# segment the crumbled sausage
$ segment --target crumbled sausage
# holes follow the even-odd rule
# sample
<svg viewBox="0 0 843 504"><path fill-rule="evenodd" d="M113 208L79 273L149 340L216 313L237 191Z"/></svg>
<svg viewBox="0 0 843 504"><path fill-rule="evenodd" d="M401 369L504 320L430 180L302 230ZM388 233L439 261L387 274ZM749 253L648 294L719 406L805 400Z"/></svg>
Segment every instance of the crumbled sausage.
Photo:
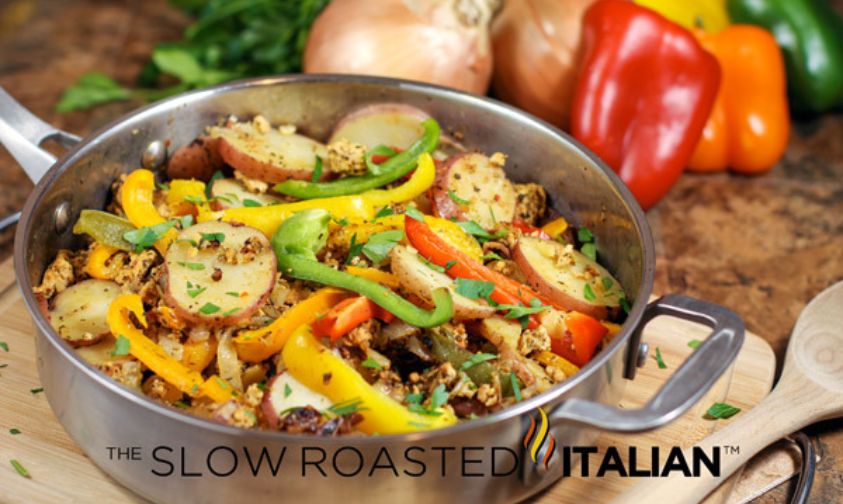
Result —
<svg viewBox="0 0 843 504"><path fill-rule="evenodd" d="M125 289L135 291L139 291L141 287L145 282L148 274L153 266L159 261L159 257L156 251L150 249L137 253L131 253L123 256L124 265L116 271L114 280Z"/></svg>
<svg viewBox="0 0 843 504"><path fill-rule="evenodd" d="M98 366L100 370L113 379L131 388L139 389L141 385L142 375L142 368L140 362L133 360L119 361L109 362Z"/></svg>
<svg viewBox="0 0 843 504"><path fill-rule="evenodd" d="M546 213L547 198L546 193L543 187L534 183L528 183L526 184L515 184L514 186L517 194L516 199L516 218L533 225Z"/></svg>
<svg viewBox="0 0 843 504"><path fill-rule="evenodd" d="M56 259L49 265L44 274L41 285L35 288L33 292L44 295L47 300L66 289L75 281L74 268L71 259L71 252L67 250L60 250L57 255Z"/></svg>
<svg viewBox="0 0 843 504"><path fill-rule="evenodd" d="M366 147L343 138L332 143L327 146L327 152L326 167L328 171L342 175L348 176L353 175L361 175L366 173L367 169L365 161Z"/></svg>
<svg viewBox="0 0 843 504"><path fill-rule="evenodd" d="M537 328L524 330L521 334L518 344L518 349L519 353L526 356L535 351L545 351L550 350L551 343L549 334L544 326L538 326Z"/></svg>
<svg viewBox="0 0 843 504"><path fill-rule="evenodd" d="M262 194L267 192L269 188L269 184L260 180L248 177L242 173L237 170L234 170L234 177L241 182L246 190L250 192L258 194Z"/></svg>
<svg viewBox="0 0 843 504"><path fill-rule="evenodd" d="M499 403L500 399L500 391L488 384L482 384L478 389L475 397L484 407L491 407Z"/></svg>

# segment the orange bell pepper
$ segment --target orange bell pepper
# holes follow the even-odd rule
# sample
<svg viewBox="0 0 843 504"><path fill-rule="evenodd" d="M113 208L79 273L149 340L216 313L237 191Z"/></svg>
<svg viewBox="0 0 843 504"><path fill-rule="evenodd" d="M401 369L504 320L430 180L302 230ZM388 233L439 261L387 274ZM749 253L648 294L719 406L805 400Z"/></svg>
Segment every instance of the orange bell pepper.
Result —
<svg viewBox="0 0 843 504"><path fill-rule="evenodd" d="M718 59L722 72L722 78L716 102L688 166L691 171L707 172L722 171L728 167L737 172L747 174L763 173L773 167L783 154L787 145L790 125L786 86L786 78L783 58L775 38L765 30L751 25L733 25L717 33L696 31L696 35L701 44Z"/></svg>
<svg viewBox="0 0 843 504"><path fill-rule="evenodd" d="M577 312L571 312L565 315L564 322L567 330L564 336L551 338L551 351L579 367L586 365L595 353L597 347L609 330L599 321L587 315Z"/></svg>
<svg viewBox="0 0 843 504"><path fill-rule="evenodd" d="M313 324L313 335L321 337L330 337L331 341L335 341L370 319L377 318L387 323L393 320L394 316L364 296L358 296L343 301L330 310L325 316L316 319Z"/></svg>

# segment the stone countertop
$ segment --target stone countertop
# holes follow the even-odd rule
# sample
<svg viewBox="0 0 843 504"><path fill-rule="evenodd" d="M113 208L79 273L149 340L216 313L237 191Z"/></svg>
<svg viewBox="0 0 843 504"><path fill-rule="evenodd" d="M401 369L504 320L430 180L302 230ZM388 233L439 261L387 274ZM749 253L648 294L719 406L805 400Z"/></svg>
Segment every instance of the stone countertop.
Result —
<svg viewBox="0 0 843 504"><path fill-rule="evenodd" d="M681 292L731 307L743 317L749 329L769 340L781 362L790 332L801 309L817 293L843 277L843 114L836 113L794 123L790 145L784 159L771 172L755 178L728 174L704 175L687 174L647 216L655 233L658 254L656 292ZM34 113L59 128L82 135L133 108L132 103L114 104L91 111L60 115L52 110L63 89L85 72L95 70L108 74L125 84L131 84L156 41L178 39L187 19L162 0L101 1L87 0L17 0L0 3L0 84ZM843 491L843 421L837 420L814 425L808 432L818 439L821 458L810 503L836 502ZM0 217L20 209L33 185L7 153L0 148ZM786 502L790 491L786 484L756 501L764 504ZM0 233L0 258L10 255L13 231ZM834 7L843 12L843 0L837 0Z"/></svg>

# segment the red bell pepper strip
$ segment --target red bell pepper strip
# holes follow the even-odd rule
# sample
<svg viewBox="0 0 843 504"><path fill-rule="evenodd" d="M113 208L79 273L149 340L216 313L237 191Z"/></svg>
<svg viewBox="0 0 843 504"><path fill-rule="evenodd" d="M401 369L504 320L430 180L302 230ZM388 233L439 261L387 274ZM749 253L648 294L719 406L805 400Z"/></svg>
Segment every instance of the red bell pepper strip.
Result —
<svg viewBox="0 0 843 504"><path fill-rule="evenodd" d="M716 59L704 50L691 32L651 10L622 0L600 0L587 10L583 19L583 40L584 56L575 90L571 126L573 135L599 156L619 174L643 208L652 207L678 179L691 156L714 104L720 81L720 69Z"/></svg>
<svg viewBox="0 0 843 504"><path fill-rule="evenodd" d="M560 338L551 338L551 351L580 367L588 363L594 354L598 345L609 330L596 319L578 312L571 312L565 315L564 322L567 330L564 336Z"/></svg>
<svg viewBox="0 0 843 504"><path fill-rule="evenodd" d="M511 222L511 226L521 231L523 234L532 235L542 239L549 240L551 239L550 235L541 228L532 225L524 220L516 219Z"/></svg>
<svg viewBox="0 0 843 504"><path fill-rule="evenodd" d="M314 335L322 337L329 337L332 342L343 336L372 318L377 318L388 323L394 320L394 316L390 313L364 296L357 296L343 301L336 305L323 317L317 319L312 325Z"/></svg>

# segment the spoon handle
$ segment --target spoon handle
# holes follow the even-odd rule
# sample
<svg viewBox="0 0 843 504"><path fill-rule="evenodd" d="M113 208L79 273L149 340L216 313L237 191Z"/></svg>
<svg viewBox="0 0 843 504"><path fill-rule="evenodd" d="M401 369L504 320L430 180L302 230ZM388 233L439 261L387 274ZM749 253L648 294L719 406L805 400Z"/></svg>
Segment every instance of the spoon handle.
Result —
<svg viewBox="0 0 843 504"><path fill-rule="evenodd" d="M715 477L702 465L699 477L686 477L679 471L672 471L669 476L662 478L651 478L640 482L614 500L613 504L651 502L668 502L676 504L693 504L699 502L761 450L773 442L825 416L822 398L826 395L820 393L818 398L812 394L799 394L799 389L811 389L804 377L798 375L792 380L782 379L779 385L759 404L751 410L739 413L729 425L707 437L695 446L702 449L710 459L715 447L720 447L720 473ZM692 447L682 451L691 470L693 461ZM724 446L736 447L739 452L724 448Z"/></svg>

